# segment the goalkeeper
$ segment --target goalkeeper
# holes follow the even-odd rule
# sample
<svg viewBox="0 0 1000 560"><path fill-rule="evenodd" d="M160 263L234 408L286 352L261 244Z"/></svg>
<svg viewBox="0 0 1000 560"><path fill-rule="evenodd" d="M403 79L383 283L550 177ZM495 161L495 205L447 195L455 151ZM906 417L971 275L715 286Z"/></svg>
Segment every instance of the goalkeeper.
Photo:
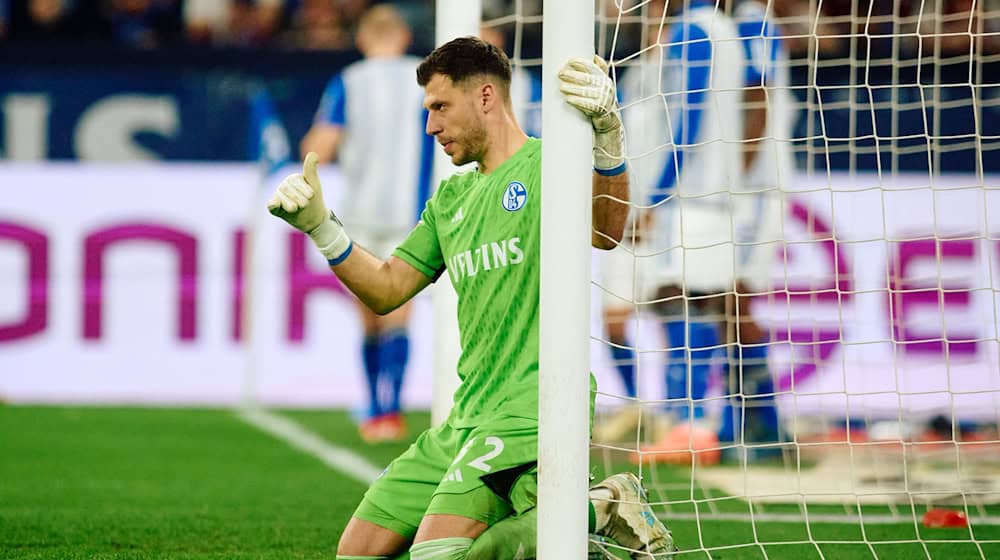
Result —
<svg viewBox="0 0 1000 560"><path fill-rule="evenodd" d="M486 544L518 538L533 544L533 537L514 521L531 518L536 493L539 270L540 141L526 136L513 115L509 94L511 67L502 51L470 36L444 44L423 60L416 73L429 114L426 127L457 166L475 161L479 168L447 178L427 203L418 224L386 262L354 244L341 224L323 202L314 153L306 156L302 173L285 178L268 204L269 210L310 236L342 282L376 313L387 313L401 305L447 271L458 294L458 316L462 351L457 368L461 380L450 416L443 425L428 430L371 485L339 540L338 559L392 558L408 552L413 559L465 559L479 536ZM621 238L628 208L628 179L622 156L622 132L612 83L602 59L570 61L559 74L566 100L588 117L594 130L593 245L609 249ZM643 557L667 555L672 549L671 533L651 514L636 477L626 473L612 476L591 490L591 531L609 537ZM481 549L474 556L502 557L503 551Z"/></svg>

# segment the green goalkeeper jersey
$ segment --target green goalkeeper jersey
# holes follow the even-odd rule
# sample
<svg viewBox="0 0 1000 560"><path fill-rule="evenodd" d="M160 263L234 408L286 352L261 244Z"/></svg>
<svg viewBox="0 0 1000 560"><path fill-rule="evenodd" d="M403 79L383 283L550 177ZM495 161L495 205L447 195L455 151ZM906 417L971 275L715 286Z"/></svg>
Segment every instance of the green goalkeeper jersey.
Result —
<svg viewBox="0 0 1000 560"><path fill-rule="evenodd" d="M435 278L447 269L458 296L458 321L462 352L457 366L461 384L456 392L450 420L454 427L471 427L500 416L537 418L539 334L539 269L541 141L530 137L519 151L488 175L475 171L456 174L441 183L422 213L420 222L393 254L426 274Z"/></svg>

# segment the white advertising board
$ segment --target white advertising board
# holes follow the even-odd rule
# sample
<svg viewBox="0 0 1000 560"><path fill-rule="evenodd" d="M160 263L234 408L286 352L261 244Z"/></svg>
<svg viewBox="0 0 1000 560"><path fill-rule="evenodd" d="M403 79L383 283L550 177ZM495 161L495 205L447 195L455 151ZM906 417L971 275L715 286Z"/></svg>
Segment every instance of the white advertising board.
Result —
<svg viewBox="0 0 1000 560"><path fill-rule="evenodd" d="M352 301L306 239L266 213L264 203L271 188L259 186L254 165L154 165L114 166L51 164L0 166L0 185L5 197L0 209L0 397L12 401L229 405L249 396L271 404L314 406L352 406L362 401L359 330ZM412 377L406 387L406 401L417 404L429 402L429 329L417 328L412 331ZM252 275L240 270L241 236L251 222L256 228ZM246 333L235 334L240 322L240 293L252 292L252 345ZM430 323L428 302L419 297L414 310L414 323ZM324 173L333 192L340 178L333 167Z"/></svg>
<svg viewBox="0 0 1000 560"><path fill-rule="evenodd" d="M274 405L355 407L363 401L358 325L351 300L307 241L263 209L270 187L260 187L255 166L239 164L154 164L115 166L68 164L0 164L0 398L16 402L61 402L231 405L248 396ZM775 291L754 305L775 341L770 363L785 405L802 414L890 416L956 411L963 418L996 418L1000 409L1000 360L997 319L1000 314L1000 198L995 181L964 177L903 176L888 178L826 176L797 180L783 226L787 243L774 271ZM423 294L417 298L411 325L411 359L403 397L407 407L428 407L431 400L432 326L430 301ZM662 374L656 353L641 354L643 396L662 398ZM620 392L604 346L593 344L592 360L602 391ZM644 351L663 347L662 337L648 320L638 342ZM335 207L339 175L333 166L322 173L331 204ZM250 292L252 330L241 329L240 300ZM253 229L256 249L243 271L240 264L248 228ZM599 308L594 308L594 334L601 335Z"/></svg>

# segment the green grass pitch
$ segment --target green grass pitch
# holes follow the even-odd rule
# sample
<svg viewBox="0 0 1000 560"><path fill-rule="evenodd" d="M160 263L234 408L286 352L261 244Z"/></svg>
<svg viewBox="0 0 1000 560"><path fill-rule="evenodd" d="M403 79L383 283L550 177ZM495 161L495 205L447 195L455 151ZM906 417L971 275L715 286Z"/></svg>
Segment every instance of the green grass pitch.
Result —
<svg viewBox="0 0 1000 560"><path fill-rule="evenodd" d="M333 558L337 540L366 486L247 424L229 410L145 408L35 407L0 406L0 559L137 559L141 558L208 559ZM746 502L722 499L716 507L735 514L732 518L695 521L693 506L662 511L684 553L677 558L747 559L752 558L826 559L1000 558L1000 526L973 526L973 530L930 530L909 524L810 523L750 521ZM283 411L283 415L340 447L349 449L380 467L405 449L405 445L363 446L351 421L344 411ZM671 488L685 487L684 472L665 469L655 472L656 479L676 482ZM410 414L410 425L418 430L428 425L427 413ZM681 498L653 490L650 498L675 501ZM629 468L624 463L610 468Z"/></svg>

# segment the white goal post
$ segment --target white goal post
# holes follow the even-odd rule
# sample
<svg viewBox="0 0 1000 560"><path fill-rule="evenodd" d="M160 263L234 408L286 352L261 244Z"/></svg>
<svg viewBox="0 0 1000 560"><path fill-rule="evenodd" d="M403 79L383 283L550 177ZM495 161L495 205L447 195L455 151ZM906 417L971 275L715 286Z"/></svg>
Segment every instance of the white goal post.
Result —
<svg viewBox="0 0 1000 560"><path fill-rule="evenodd" d="M541 560L577 560L587 555L589 447L589 421L591 224L592 142L590 126L577 111L566 104L559 90L557 74L561 66L573 57L590 58L594 52L592 4L575 0L545 0L542 13L558 14L558 25L542 26L542 131L542 175L539 376L539 413L538 556Z"/></svg>

